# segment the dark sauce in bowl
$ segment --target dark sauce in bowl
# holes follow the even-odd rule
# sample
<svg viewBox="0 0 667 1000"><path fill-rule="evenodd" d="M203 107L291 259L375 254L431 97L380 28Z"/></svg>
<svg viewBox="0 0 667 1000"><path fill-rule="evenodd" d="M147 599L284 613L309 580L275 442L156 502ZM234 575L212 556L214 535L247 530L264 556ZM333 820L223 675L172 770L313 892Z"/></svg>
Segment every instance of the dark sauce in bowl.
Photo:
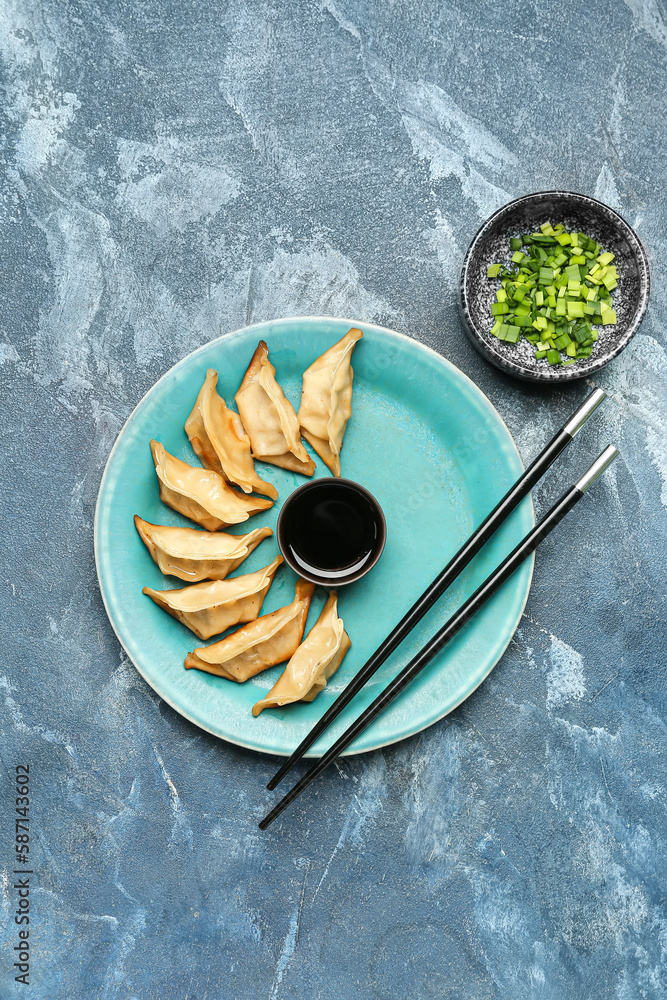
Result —
<svg viewBox="0 0 667 1000"><path fill-rule="evenodd" d="M287 562L298 573L311 581L327 585L341 585L360 578L377 562L384 546L386 534L384 517L377 501L366 489L351 481L339 479L323 479L306 484L298 489L287 500L280 514L277 531L278 543Z"/></svg>

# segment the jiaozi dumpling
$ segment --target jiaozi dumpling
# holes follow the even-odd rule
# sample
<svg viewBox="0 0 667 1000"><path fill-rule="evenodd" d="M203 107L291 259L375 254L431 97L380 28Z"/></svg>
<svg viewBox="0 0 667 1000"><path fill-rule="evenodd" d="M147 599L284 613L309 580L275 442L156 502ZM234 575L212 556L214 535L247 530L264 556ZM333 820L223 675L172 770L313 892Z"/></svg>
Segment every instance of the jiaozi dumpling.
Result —
<svg viewBox="0 0 667 1000"><path fill-rule="evenodd" d="M314 473L315 465L304 448L299 431L298 420L293 408L275 379L275 368L269 361L267 343L260 341L236 395L235 400L245 428L249 436L254 457L259 460L310 476Z"/></svg>
<svg viewBox="0 0 667 1000"><path fill-rule="evenodd" d="M341 476L340 454L347 423L351 415L351 406L353 371L351 364L351 356L357 341L364 335L360 329L351 328L344 337L322 355L304 372L301 403L298 415L301 432L337 478Z"/></svg>
<svg viewBox="0 0 667 1000"><path fill-rule="evenodd" d="M185 659L185 668L196 668L238 682L242 682L268 668L288 660L295 652L301 641L315 584L299 579L296 584L295 597L292 603L239 628L236 632L209 646L196 649Z"/></svg>
<svg viewBox="0 0 667 1000"><path fill-rule="evenodd" d="M168 453L160 443L152 440L150 445L159 481L160 498L167 505L199 524L208 531L216 531L229 525L245 521L253 514L271 507L273 502L257 497L247 497L231 488L220 475L212 471L195 468Z"/></svg>
<svg viewBox="0 0 667 1000"><path fill-rule="evenodd" d="M335 673L351 645L349 637L345 630L342 619L338 617L336 592L332 591L317 621L302 644L298 648L289 661L284 671L268 694L253 706L252 713L257 717L264 708L281 706L298 701L312 701L326 686L328 679Z"/></svg>
<svg viewBox="0 0 667 1000"><path fill-rule="evenodd" d="M238 567L263 539L272 535L272 529L265 527L256 529L245 535L234 535L218 532L201 531L193 528L154 525L135 515L134 522L139 534L162 573L173 576L190 583L194 583L204 580L221 580Z"/></svg>
<svg viewBox="0 0 667 1000"><path fill-rule="evenodd" d="M216 472L248 493L255 491L276 499L279 494L274 486L260 479L256 472L251 454L250 441L238 414L229 409L216 390L218 376L215 370L209 369L192 411L185 424L185 429L194 450L206 468Z"/></svg>
<svg viewBox="0 0 667 1000"><path fill-rule="evenodd" d="M284 560L278 555L271 564L258 571L230 579L196 584L179 590L156 591L148 587L143 587L143 593L149 596L157 605L192 630L200 639L205 640L224 631L235 624L252 621L258 616L264 599L278 567Z"/></svg>

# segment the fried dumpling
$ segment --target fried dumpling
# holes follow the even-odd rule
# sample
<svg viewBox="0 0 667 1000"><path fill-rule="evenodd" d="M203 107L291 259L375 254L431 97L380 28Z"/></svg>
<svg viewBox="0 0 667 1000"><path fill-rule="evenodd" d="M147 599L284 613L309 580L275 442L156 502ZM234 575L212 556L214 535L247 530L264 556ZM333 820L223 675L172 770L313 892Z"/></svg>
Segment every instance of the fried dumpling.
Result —
<svg viewBox="0 0 667 1000"><path fill-rule="evenodd" d="M160 499L175 510L199 524L208 531L216 531L229 525L245 521L253 514L271 507L274 502L253 496L249 497L236 491L229 486L221 475L213 471L195 468L168 453L159 442L152 440L150 444L159 483Z"/></svg>
<svg viewBox="0 0 667 1000"><path fill-rule="evenodd" d="M351 364L351 356L357 341L364 335L360 329L351 328L344 337L313 362L304 373L301 402L298 415L301 432L336 477L341 476L340 454L347 423L351 415L351 406L353 371Z"/></svg>
<svg viewBox="0 0 667 1000"><path fill-rule="evenodd" d="M351 641L337 612L337 594L332 591L317 621L306 638L293 655L281 675L267 695L252 707L253 716L258 716L264 708L281 706L298 701L312 701L326 686L328 679L335 673L351 645Z"/></svg>
<svg viewBox="0 0 667 1000"><path fill-rule="evenodd" d="M134 523L151 556L163 574L174 576L189 583L195 583L204 580L221 580L238 567L262 540L274 534L269 527L258 528L245 535L233 535L222 532L209 532L187 527L176 527L152 524L135 515Z"/></svg>
<svg viewBox="0 0 667 1000"><path fill-rule="evenodd" d="M269 361L267 343L260 341L249 365L235 399L240 414L251 443L253 456L257 459L296 472L311 476L315 469L315 464L306 451L301 440L297 417L293 408L275 379L275 368Z"/></svg>
<svg viewBox="0 0 667 1000"><path fill-rule="evenodd" d="M200 639L205 640L224 631L235 624L253 621L259 614L264 599L272 582L277 569L284 560L278 555L271 564L258 571L230 579L196 584L177 590L156 591L148 587L143 587L143 593L150 597L161 608L192 630Z"/></svg>
<svg viewBox="0 0 667 1000"><path fill-rule="evenodd" d="M275 500L278 496L277 489L257 476L251 453L250 441L244 429L240 416L228 408L216 389L218 375L214 369L209 369L192 411L185 423L185 429L194 450L205 467L220 474L229 481L237 485L246 493L256 492L269 496Z"/></svg>
<svg viewBox="0 0 667 1000"><path fill-rule="evenodd" d="M188 654L184 664L187 669L194 668L238 682L242 682L268 668L288 660L295 652L301 641L315 584L299 579L296 584L294 600L290 604L241 627L235 632L210 646L197 649Z"/></svg>

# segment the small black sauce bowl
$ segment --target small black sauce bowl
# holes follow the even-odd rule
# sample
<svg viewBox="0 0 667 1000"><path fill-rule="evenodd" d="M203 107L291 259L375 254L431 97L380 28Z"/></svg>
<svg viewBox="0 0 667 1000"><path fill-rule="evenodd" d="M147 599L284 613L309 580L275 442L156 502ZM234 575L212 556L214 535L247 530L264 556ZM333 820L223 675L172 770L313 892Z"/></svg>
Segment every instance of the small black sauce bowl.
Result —
<svg viewBox="0 0 667 1000"><path fill-rule="evenodd" d="M545 191L524 196L503 206L486 221L474 237L466 254L460 280L459 308L465 331L475 348L497 368L523 380L552 384L570 382L592 375L619 354L635 334L646 312L650 289L650 278L647 254L637 235L619 214L608 206L586 195L563 191ZM486 278L489 264L510 260L509 239L533 231L548 220L551 224L564 223L568 230L584 232L600 243L604 251L613 252L618 273L618 289L613 293L618 322L615 326L597 326L599 337L590 356L564 368L535 360L533 347L523 338L516 344L503 342L490 334L492 319L490 310L500 280Z"/></svg>
<svg viewBox="0 0 667 1000"><path fill-rule="evenodd" d="M369 491L356 482L346 479L326 477L309 482L296 489L285 502L279 514L276 531L276 538L281 552L287 564L302 578L327 588L337 588L357 581L374 567L382 554L386 540L386 521L379 503ZM294 519L303 515L324 499L351 499L351 494L368 516L370 526L368 534L369 552L363 563L331 568L317 567L313 561L308 565L303 564L293 546L300 522Z"/></svg>

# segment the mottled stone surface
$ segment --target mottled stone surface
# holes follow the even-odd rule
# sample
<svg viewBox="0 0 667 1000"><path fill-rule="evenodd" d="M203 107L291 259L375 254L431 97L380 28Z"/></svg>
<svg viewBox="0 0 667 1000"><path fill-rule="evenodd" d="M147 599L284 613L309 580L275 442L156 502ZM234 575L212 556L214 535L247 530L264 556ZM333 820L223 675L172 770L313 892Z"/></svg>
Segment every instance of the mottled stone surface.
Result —
<svg viewBox="0 0 667 1000"><path fill-rule="evenodd" d="M28 760L33 770L31 987L15 985L11 968L16 897L7 873L2 914L1 997L148 1000L345 1000L665 998L665 974L665 617L667 470L665 100L667 25L660 0L529 3L333 0L130 4L119 0L3 0L0 17L4 80L2 188L2 362L3 659L0 671L3 775L0 857L11 873L14 766ZM585 385L543 390L504 378L477 357L461 331L454 300L460 261L472 234L493 209L522 192L556 187L596 194L635 225L651 256L654 285L648 317L627 351L595 379L611 398L535 496L541 510L602 445L615 440L623 455L566 526L539 550L532 593L519 632L488 682L449 718L406 743L334 767L266 836L255 827L272 798L263 788L277 761L225 745L184 722L149 690L121 651L105 616L96 583L91 522L100 475L116 433L146 390L174 362L213 336L271 316L326 313L384 322L441 351L479 384L506 419L526 460L587 391Z"/></svg>

